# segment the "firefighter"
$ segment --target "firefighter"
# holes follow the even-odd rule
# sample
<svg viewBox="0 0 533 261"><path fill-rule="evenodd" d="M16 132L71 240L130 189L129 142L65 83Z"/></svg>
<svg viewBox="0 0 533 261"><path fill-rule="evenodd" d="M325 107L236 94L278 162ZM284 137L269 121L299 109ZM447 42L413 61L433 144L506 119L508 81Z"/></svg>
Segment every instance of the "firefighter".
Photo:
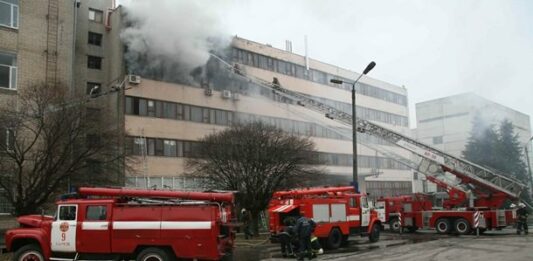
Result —
<svg viewBox="0 0 533 261"><path fill-rule="evenodd" d="M249 211L247 209L243 208L241 211L241 222L243 222L243 230L245 239L248 239L252 237L251 228L250 229L251 223L251 215Z"/></svg>
<svg viewBox="0 0 533 261"><path fill-rule="evenodd" d="M301 216L296 222L295 230L298 236L299 246L298 260L304 260L305 256L312 259L311 244L311 236L316 225L314 221L303 216Z"/></svg>
<svg viewBox="0 0 533 261"><path fill-rule="evenodd" d="M311 243L310 243L312 251L312 257L317 257L317 255L319 255L323 254L323 250L317 237L313 235L311 238Z"/></svg>
<svg viewBox="0 0 533 261"><path fill-rule="evenodd" d="M298 246L296 237L295 226L295 219L291 217L289 217L284 220L284 230L278 235L280 243L282 255L284 257L295 257L295 251L294 251L297 247Z"/></svg>
<svg viewBox="0 0 533 261"><path fill-rule="evenodd" d="M523 228L525 234L527 235L528 233L528 227L527 223L528 215L528 211L524 203L519 203L518 206L518 210L516 211L518 219L517 220L517 234L520 235Z"/></svg>

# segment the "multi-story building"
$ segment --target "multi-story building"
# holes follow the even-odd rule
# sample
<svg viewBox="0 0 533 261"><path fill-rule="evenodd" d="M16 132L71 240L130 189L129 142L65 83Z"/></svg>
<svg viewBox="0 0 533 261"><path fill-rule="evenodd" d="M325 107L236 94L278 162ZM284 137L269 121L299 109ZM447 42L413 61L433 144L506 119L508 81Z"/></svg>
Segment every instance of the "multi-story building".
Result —
<svg viewBox="0 0 533 261"><path fill-rule="evenodd" d="M492 125L496 127L505 119L509 120L513 124L516 133L522 146L525 146L531 136L530 116L489 100L472 93L466 93L418 103L416 105L416 111L417 123L416 136L418 140L452 154L461 157L472 131L474 118L478 117L487 127Z"/></svg>
<svg viewBox="0 0 533 261"><path fill-rule="evenodd" d="M43 0L39 1L19 0L0 0L0 103L16 99L18 92L34 84L45 84L50 85L59 84L68 86L73 94L81 94L96 84L101 85L104 91L119 78L123 80L123 72L122 45L119 39L119 29L112 30L112 25L120 25L120 8L114 9L112 0L81 1L69 0ZM110 108L123 108L117 105L117 96L113 98L103 98L88 105L92 106L101 105ZM9 131L0 127L0 142L9 142ZM7 211L9 207L0 198L0 213Z"/></svg>
<svg viewBox="0 0 533 261"><path fill-rule="evenodd" d="M129 186L194 187L195 183L184 178L186 158L193 154L196 141L206 135L223 129L233 123L254 120L261 120L275 125L288 132L308 136L314 141L325 169L333 182L349 182L352 177L352 155L351 128L335 122L295 104L288 103L273 99L272 92L256 88L248 81L239 81L230 76L224 79L213 76L201 87L143 79L140 84L130 86L126 93L125 127L130 136L134 154L141 156L134 167L137 171L129 173L127 178ZM351 114L351 85L342 86L330 83L330 79L341 79L352 81L360 74L267 45L235 37L228 52L224 56L228 62L235 64L249 76L271 82L275 78L285 88L306 94ZM358 159L361 190L376 195L404 194L413 192L413 176L412 171L392 160L382 157L363 145L368 142L378 146L389 146L398 153L409 154L376 138L359 133ZM407 89L368 77L363 77L357 88L357 112L358 116L405 134L409 133L408 122ZM208 63L208 75L218 74L212 70L224 70Z"/></svg>

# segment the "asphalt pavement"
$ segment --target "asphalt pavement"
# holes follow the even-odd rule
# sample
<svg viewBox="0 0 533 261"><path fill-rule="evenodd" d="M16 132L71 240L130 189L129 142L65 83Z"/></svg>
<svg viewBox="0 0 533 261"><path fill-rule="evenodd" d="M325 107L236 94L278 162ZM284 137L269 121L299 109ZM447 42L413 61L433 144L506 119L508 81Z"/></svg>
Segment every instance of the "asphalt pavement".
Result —
<svg viewBox="0 0 533 261"><path fill-rule="evenodd" d="M476 261L499 260L512 261L533 260L533 236L516 235L515 230L509 229L505 229L501 231L490 232L479 237L472 235L464 236L442 235L436 235L434 231L424 231L413 234L406 234L400 235L384 233L382 239L376 243L368 243L367 241L358 239L351 243L349 247L324 254L313 260L326 260L343 261L351 260L380 261L437 261L452 260L456 261L461 260ZM291 260L280 258L274 255L274 258L264 259L265 260Z"/></svg>

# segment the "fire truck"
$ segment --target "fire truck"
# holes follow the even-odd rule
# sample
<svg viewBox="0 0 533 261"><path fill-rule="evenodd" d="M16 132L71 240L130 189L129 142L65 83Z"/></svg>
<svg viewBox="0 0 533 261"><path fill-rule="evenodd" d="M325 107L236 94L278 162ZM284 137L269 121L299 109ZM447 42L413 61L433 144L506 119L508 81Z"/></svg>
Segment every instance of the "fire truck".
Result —
<svg viewBox="0 0 533 261"><path fill-rule="evenodd" d="M364 139L357 140L360 144L380 154L412 169L425 176L431 182L445 188L448 196L441 205L428 205L428 201L412 200L401 203L401 209L404 213L403 226L407 226L413 230L421 227L436 228L438 233L447 233L453 231L463 234L469 232L475 222L482 229L499 228L513 224L515 216L514 211L504 209L505 205L512 201L518 201L522 192L528 187L521 181L509 175L471 162L427 145L401 133L391 130L373 122L356 117L355 122L356 126L352 126L352 115L336 108L316 98L281 85L280 81L276 77L272 81L255 76L246 74L246 67L238 64L231 64L216 55L211 55L218 61L222 67L226 67L240 77L272 92L273 102L283 102L301 106L323 116L329 120L333 120L357 131L376 137L388 145L376 144ZM391 144L411 152L412 157L401 155L389 148ZM341 130L324 125L322 126L346 138L351 139L351 133L347 134ZM386 215L381 220L386 220L394 216L401 216L400 212ZM400 202L416 196L411 195L401 200L392 201ZM455 180L450 180L448 176L452 176ZM377 202L383 207L384 202Z"/></svg>
<svg viewBox="0 0 533 261"><path fill-rule="evenodd" d="M322 187L298 189L286 191L278 191L274 193L269 205L268 211L269 215L269 228L273 241L286 226L295 221L301 216L312 219L317 224L314 233L329 249L337 249L348 240L349 235L355 235L368 236L371 242L375 242L379 240L381 225L376 212L371 209L366 195L355 193L355 188L347 186L345 187Z"/></svg>
<svg viewBox="0 0 533 261"><path fill-rule="evenodd" d="M54 217L41 215L31 215L18 217L20 228L8 230L5 236L7 250L14 252L14 260L136 260L154 260L165 261L177 258L208 260L231 260L235 235L231 224L234 195L229 192L187 192L163 190L148 190L109 188L86 188L79 188L78 193L57 201L57 211Z"/></svg>
<svg viewBox="0 0 533 261"><path fill-rule="evenodd" d="M383 222L388 222L392 231L398 231L401 229L406 229L411 232L421 229L435 229L437 233L442 234L452 233L462 235L472 232L474 228L478 228L481 233L487 230L500 229L514 224L516 220L516 209L504 209L505 201L515 201L519 199L497 193L500 192L496 188L492 194L477 193L477 190L467 191L459 187L453 186L431 176L427 178L435 183L438 187L443 188L446 192L439 193L435 193L431 195L418 193L413 195L407 195L395 197L387 197L378 199L379 206L383 206L386 220ZM481 188L481 183L477 185ZM476 193L472 195L469 193Z"/></svg>

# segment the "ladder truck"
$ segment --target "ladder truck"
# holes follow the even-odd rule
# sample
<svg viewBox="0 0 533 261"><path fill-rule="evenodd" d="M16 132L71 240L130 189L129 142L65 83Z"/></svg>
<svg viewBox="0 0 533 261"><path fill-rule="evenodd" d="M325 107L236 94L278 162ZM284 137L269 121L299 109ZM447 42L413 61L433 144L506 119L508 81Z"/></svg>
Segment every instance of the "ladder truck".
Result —
<svg viewBox="0 0 533 261"><path fill-rule="evenodd" d="M41 215L31 215L18 217L20 227L6 231L5 239L8 251L14 252L14 260L62 260L151 260L162 261L178 259L223 260L231 260L235 236L231 221L233 217L234 195L229 192L203 192L104 188L92 188L87 187L79 189L78 193L57 201L57 211L54 217Z"/></svg>
<svg viewBox="0 0 533 261"><path fill-rule="evenodd" d="M270 202L268 210L269 216L269 226L272 242L285 228L293 223L301 216L312 219L316 222L316 227L313 234L323 242L328 249L337 249L348 240L349 235L354 235L367 236L371 242L378 242L381 228L381 221L378 219L377 212L370 208L367 196L356 192L354 187L347 186L345 187L321 187L297 189L286 191L278 191L274 193Z"/></svg>
<svg viewBox="0 0 533 261"><path fill-rule="evenodd" d="M446 202L448 209L446 210L449 214L442 216L439 211L425 210L427 206L417 211L410 210L408 204L402 208L406 213L414 213L402 220L402 226L436 228L438 233L447 233L453 231L452 224L455 228L455 232L467 233L473 225L473 216L481 211L480 226L485 226L486 229L499 228L512 224L516 213L502 209L507 201L518 201L520 194L526 187L524 183L510 176L465 160L415 140L407 136L388 129L377 124L360 118L356 118L356 131L377 137L406 150L415 155L416 159L407 158L378 145L368 144L364 145L425 175L431 181L446 187L451 199ZM226 62L218 56L212 55L234 73L267 89L285 100L301 106L323 115L327 118L341 123L347 126L352 126L352 115L332 107L308 95L293 91L283 87L275 77L272 82L251 75L247 75L242 66L236 66ZM447 182L444 177L447 173L453 175L460 183Z"/></svg>

